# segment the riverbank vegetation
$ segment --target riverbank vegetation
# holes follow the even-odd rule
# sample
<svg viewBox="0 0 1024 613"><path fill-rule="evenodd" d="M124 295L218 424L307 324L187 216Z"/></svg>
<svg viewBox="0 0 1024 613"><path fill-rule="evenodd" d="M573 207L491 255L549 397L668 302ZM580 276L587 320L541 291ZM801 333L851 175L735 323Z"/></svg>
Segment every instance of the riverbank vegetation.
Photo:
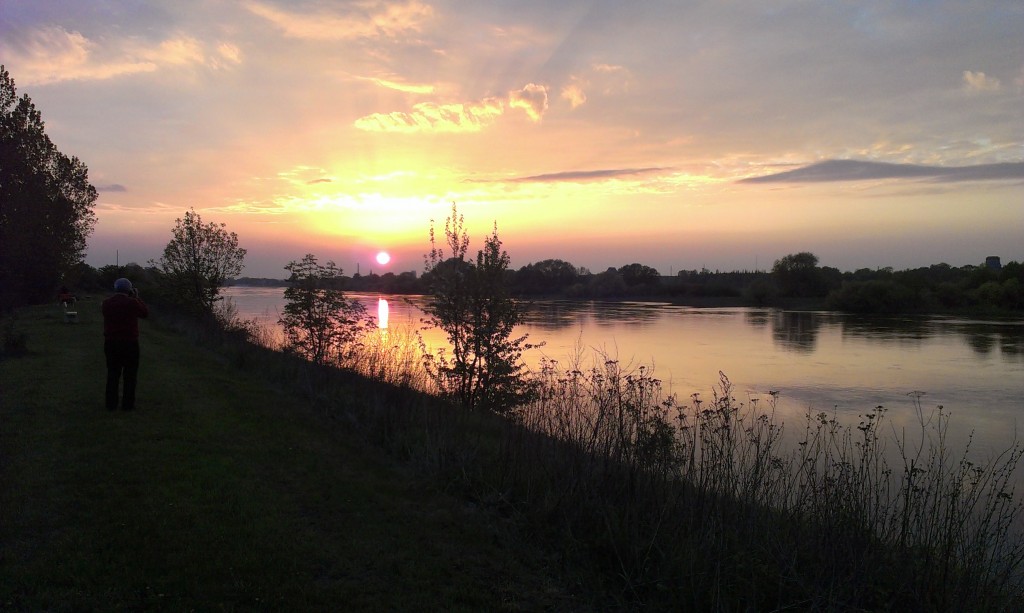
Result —
<svg viewBox="0 0 1024 613"><path fill-rule="evenodd" d="M62 610L122 603L125 607L326 609L343 600L356 609L406 608L460 610L752 609L851 610L1012 610L1024 595L1021 503L1013 487L1021 451L1015 447L996 457L981 457L947 446L948 413L921 408L917 429L891 429L882 406L866 410L859 425L847 427L828 414L811 413L802 425L777 422L773 397L737 399L725 375L705 401L699 394L680 402L645 368L627 368L609 356L583 356L564 366L551 361L531 377L537 393L503 413L458 408L426 393L435 381L415 361L398 377L400 338L361 344L338 369L263 347L259 329L222 311L222 326L208 327L161 312L143 331L144 368L138 414L110 414L89 400L102 376L98 315L65 325L57 308L24 309L5 325L3 436L0 599L8 608Z"/></svg>
<svg viewBox="0 0 1024 613"><path fill-rule="evenodd" d="M889 430L883 406L864 412L858 426L844 426L827 413L808 413L792 449L782 442L784 426L774 418L775 396L738 401L725 374L709 400L696 395L684 404L662 392L660 382L642 367L629 371L613 360L598 361L589 367L545 368L541 397L516 413L528 430L552 435L525 439L508 446L519 473L507 481L508 497L542 518L558 518L548 536L579 552L588 569L629 602L655 602L681 610L1010 610L1022 595L1021 503L1015 499L1013 485L1022 450L1018 446L983 462L947 446L948 414L920 409L917 430Z"/></svg>

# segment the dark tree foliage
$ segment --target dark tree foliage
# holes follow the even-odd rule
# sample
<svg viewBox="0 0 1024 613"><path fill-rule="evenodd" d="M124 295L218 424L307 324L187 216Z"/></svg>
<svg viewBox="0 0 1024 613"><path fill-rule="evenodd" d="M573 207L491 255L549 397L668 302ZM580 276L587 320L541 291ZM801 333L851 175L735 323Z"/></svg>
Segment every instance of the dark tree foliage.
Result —
<svg viewBox="0 0 1024 613"><path fill-rule="evenodd" d="M626 294L627 287L620 273L614 268L610 267L605 271L592 276L588 281L586 289L589 296L600 299L604 299L619 298Z"/></svg>
<svg viewBox="0 0 1024 613"><path fill-rule="evenodd" d="M632 288L639 286L645 286L654 287L660 280L660 274L655 268L637 263L632 263L627 265L620 267L618 271L626 285Z"/></svg>
<svg viewBox="0 0 1024 613"><path fill-rule="evenodd" d="M342 272L331 260L321 265L313 254L306 254L301 261L292 261L284 268L290 272L289 285L284 292L286 302L279 322L284 328L288 349L319 365L343 362L361 334L372 321L361 303L347 298L337 284Z"/></svg>
<svg viewBox="0 0 1024 613"><path fill-rule="evenodd" d="M104 265L94 272L99 291L109 292L118 278L128 278L135 288L139 289L148 304L172 305L176 303L175 296L165 288L165 276L159 268L152 266L144 267L136 263L130 263L123 265ZM83 282L81 286L85 289L93 289Z"/></svg>
<svg viewBox="0 0 1024 613"><path fill-rule="evenodd" d="M896 271L888 267L875 270L862 269L842 274L842 286L829 294L825 302L826 308L859 313L902 313L958 311L968 310L982 312L1018 311L1024 307L1024 269L1019 262L1012 261L998 269L972 265L953 267L944 263L919 268Z"/></svg>
<svg viewBox="0 0 1024 613"><path fill-rule="evenodd" d="M87 168L78 158L61 154L45 133L41 115L27 95L18 98L14 81L4 67L0 64L0 307L6 308L24 303L38 303L50 299L65 274L82 261L87 239L95 225L94 205L97 198L97 191L88 181Z"/></svg>
<svg viewBox="0 0 1024 613"><path fill-rule="evenodd" d="M559 259L548 259L521 267L514 275L514 287L517 292L524 295L553 295L564 291L578 282L579 274L577 268L570 263Z"/></svg>
<svg viewBox="0 0 1024 613"><path fill-rule="evenodd" d="M225 224L208 223L204 225L200 216L193 209L185 213L184 219L178 218L172 231L173 237L168 243L158 264L165 276L165 283L183 307L203 315L212 313L214 305L220 298L220 291L228 280L239 275L242 269L246 250L239 247L237 234L226 230Z"/></svg>
<svg viewBox="0 0 1024 613"><path fill-rule="evenodd" d="M854 281L843 284L841 288L830 293L825 303L827 308L856 313L879 313L892 314L914 312L921 310L923 306L920 294L915 292L910 288L890 280L869 280L867 281Z"/></svg>
<svg viewBox="0 0 1024 613"><path fill-rule="evenodd" d="M809 252L801 252L794 254L789 254L778 260L774 264L772 272L781 295L787 297L807 297L824 296L827 292L823 280L822 271L817 266L819 257Z"/></svg>
<svg viewBox="0 0 1024 613"><path fill-rule="evenodd" d="M506 274L510 260L498 237L496 226L473 261L466 258L469 242L461 217L453 203L451 218L446 219L445 236L450 253L436 243L433 224L430 229L431 250L425 259L427 272L424 276L430 283L432 298L426 309L428 316L427 323L445 332L451 347L451 356L430 357L426 364L443 391L456 399L462 406L470 409L480 407L498 411L508 410L523 400L530 391L525 375L522 354L527 347L526 336L513 337L514 327L522 321L521 309L509 292Z"/></svg>

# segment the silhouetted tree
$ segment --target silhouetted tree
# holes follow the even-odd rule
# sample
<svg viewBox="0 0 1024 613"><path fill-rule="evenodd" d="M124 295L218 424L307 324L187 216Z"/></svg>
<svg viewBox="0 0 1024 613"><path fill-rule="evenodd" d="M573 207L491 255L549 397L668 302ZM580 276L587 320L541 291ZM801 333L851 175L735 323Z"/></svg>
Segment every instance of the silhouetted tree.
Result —
<svg viewBox="0 0 1024 613"><path fill-rule="evenodd" d="M637 263L632 263L627 265L620 267L618 271L626 285L632 288L638 286L645 285L653 287L660 281L660 274L655 268Z"/></svg>
<svg viewBox="0 0 1024 613"><path fill-rule="evenodd" d="M518 292L531 295L552 295L564 291L578 281L579 272L571 263L558 259L548 259L536 263L532 263L522 267L515 273L515 285Z"/></svg>
<svg viewBox="0 0 1024 613"><path fill-rule="evenodd" d="M372 321L363 305L355 300L349 300L337 286L336 280L340 278L342 271L331 261L321 265L313 254L306 254L301 261L293 261L284 267L290 274L288 287L284 291L285 305L278 323L283 326L288 349L319 365L347 358L346 350L351 347Z"/></svg>
<svg viewBox="0 0 1024 613"><path fill-rule="evenodd" d="M818 257L808 251L787 255L773 263L772 273L781 295L791 297L807 297L824 295L821 273L817 266Z"/></svg>
<svg viewBox="0 0 1024 613"><path fill-rule="evenodd" d="M238 246L238 236L233 232L227 232L225 224L211 223L204 225L200 216L193 210L186 212L184 219L178 218L172 231L173 237L166 247L158 263L165 276L168 288L175 292L178 302L187 308L202 314L212 313L214 304L221 299L220 292L227 280L241 274L246 250Z"/></svg>
<svg viewBox="0 0 1024 613"><path fill-rule="evenodd" d="M23 302L39 302L50 299L63 274L82 261L87 239L95 225L94 205L97 198L97 191L88 181L87 168L79 159L61 154L45 133L41 115L27 95L18 98L14 81L4 67L0 64L0 307L6 308Z"/></svg>
<svg viewBox="0 0 1024 613"><path fill-rule="evenodd" d="M589 277L584 291L585 295L594 298L611 298L620 297L626 293L627 287L620 273L614 267L610 267L605 271Z"/></svg>
<svg viewBox="0 0 1024 613"><path fill-rule="evenodd" d="M429 324L444 331L451 346L451 358L442 352L437 356L427 356L427 367L435 376L443 391L453 396L466 408L483 407L498 411L507 410L522 401L529 392L522 361L522 352L527 348L526 335L513 337L514 327L521 322L522 315L518 305L509 294L505 276L510 260L499 239L496 226L473 262L466 259L469 243L463 220L453 203L451 216L445 220L445 237L450 256L443 245L437 245L432 221L430 229L431 250L425 258L427 273L423 276L429 281L432 297L426 309Z"/></svg>

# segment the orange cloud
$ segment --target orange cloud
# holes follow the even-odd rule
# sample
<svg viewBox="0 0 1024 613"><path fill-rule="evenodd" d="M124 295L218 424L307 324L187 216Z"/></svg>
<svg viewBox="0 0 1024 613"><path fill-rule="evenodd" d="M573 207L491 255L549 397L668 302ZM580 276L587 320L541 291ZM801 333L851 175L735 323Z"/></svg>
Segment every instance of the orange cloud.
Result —
<svg viewBox="0 0 1024 613"><path fill-rule="evenodd" d="M245 6L249 11L273 23L289 37L320 40L342 40L384 37L395 38L408 33L419 31L423 22L433 14L432 7L416 0L404 3L364 2L356 5L362 12L340 16L324 12L305 14L286 11L261 2L250 2Z"/></svg>
<svg viewBox="0 0 1024 613"><path fill-rule="evenodd" d="M579 84L574 83L563 87L560 97L568 101L573 109L583 105L587 100L586 94Z"/></svg>
<svg viewBox="0 0 1024 613"><path fill-rule="evenodd" d="M205 54L199 42L195 38L185 37L183 38L165 40L153 49L141 49L139 55L156 63L163 63L173 65L198 64L204 63Z"/></svg>
<svg viewBox="0 0 1024 613"><path fill-rule="evenodd" d="M509 93L509 106L512 108L522 108L534 122L540 121L548 106L547 88L543 86L529 83L520 90Z"/></svg>
<svg viewBox="0 0 1024 613"><path fill-rule="evenodd" d="M404 133L427 132L439 132L456 133L479 132L504 113L506 109L506 101L492 97L470 103L454 103L442 104L426 102L416 104L411 112L376 113L359 118L353 124L357 129L374 132L400 132ZM548 107L547 88L531 83L508 94L507 108L522 108L533 121L539 121Z"/></svg>
<svg viewBox="0 0 1024 613"><path fill-rule="evenodd" d="M382 87L406 93L426 94L433 93L435 89L434 85L426 84L418 84L400 83L395 81L373 77L355 77L359 80L370 81Z"/></svg>
<svg viewBox="0 0 1024 613"><path fill-rule="evenodd" d="M588 99L588 91L595 91L599 94L607 96L624 92L629 89L631 74L625 67L615 65L599 63L593 65L582 74L572 75L569 83L563 87L560 93L560 97L568 101L572 109L576 109L586 103Z"/></svg>
<svg viewBox="0 0 1024 613"><path fill-rule="evenodd" d="M236 46L229 43L220 43L217 48L220 59L230 64L237 64L241 63L241 50Z"/></svg>
<svg viewBox="0 0 1024 613"><path fill-rule="evenodd" d="M7 57L8 67L17 66L19 74L19 82L25 85L37 85L69 80L101 80L128 74L156 71L158 64L148 59L124 59L102 62L95 61L92 56L97 45L78 32L69 32L59 27L43 27L28 34L16 49L9 41L0 42L0 55Z"/></svg>
<svg viewBox="0 0 1024 613"><path fill-rule="evenodd" d="M356 120L353 125L360 130L378 132L478 132L495 118L503 113L503 106L500 100L491 98L472 104L450 104L420 103L415 105L412 112L376 113Z"/></svg>
<svg viewBox="0 0 1024 613"><path fill-rule="evenodd" d="M26 85L36 85L76 80L104 80L133 74L154 72L162 67L175 66L204 66L217 69L240 63L240 53L237 47L228 43L219 43L215 52L209 53L201 41L186 36L164 40L155 46L145 46L134 40L110 40L104 47L77 32L70 32L56 26L42 28L28 33L15 44L8 42L0 43L0 55L10 58L9 65L18 67L20 82Z"/></svg>

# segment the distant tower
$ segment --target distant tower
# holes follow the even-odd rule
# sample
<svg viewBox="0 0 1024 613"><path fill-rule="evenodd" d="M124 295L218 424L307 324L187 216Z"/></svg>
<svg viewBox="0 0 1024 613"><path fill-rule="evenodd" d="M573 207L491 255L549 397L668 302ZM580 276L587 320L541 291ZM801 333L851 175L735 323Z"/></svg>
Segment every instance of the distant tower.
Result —
<svg viewBox="0 0 1024 613"><path fill-rule="evenodd" d="M1001 270L1001 262L999 256L987 256L985 263L986 267L992 270Z"/></svg>

